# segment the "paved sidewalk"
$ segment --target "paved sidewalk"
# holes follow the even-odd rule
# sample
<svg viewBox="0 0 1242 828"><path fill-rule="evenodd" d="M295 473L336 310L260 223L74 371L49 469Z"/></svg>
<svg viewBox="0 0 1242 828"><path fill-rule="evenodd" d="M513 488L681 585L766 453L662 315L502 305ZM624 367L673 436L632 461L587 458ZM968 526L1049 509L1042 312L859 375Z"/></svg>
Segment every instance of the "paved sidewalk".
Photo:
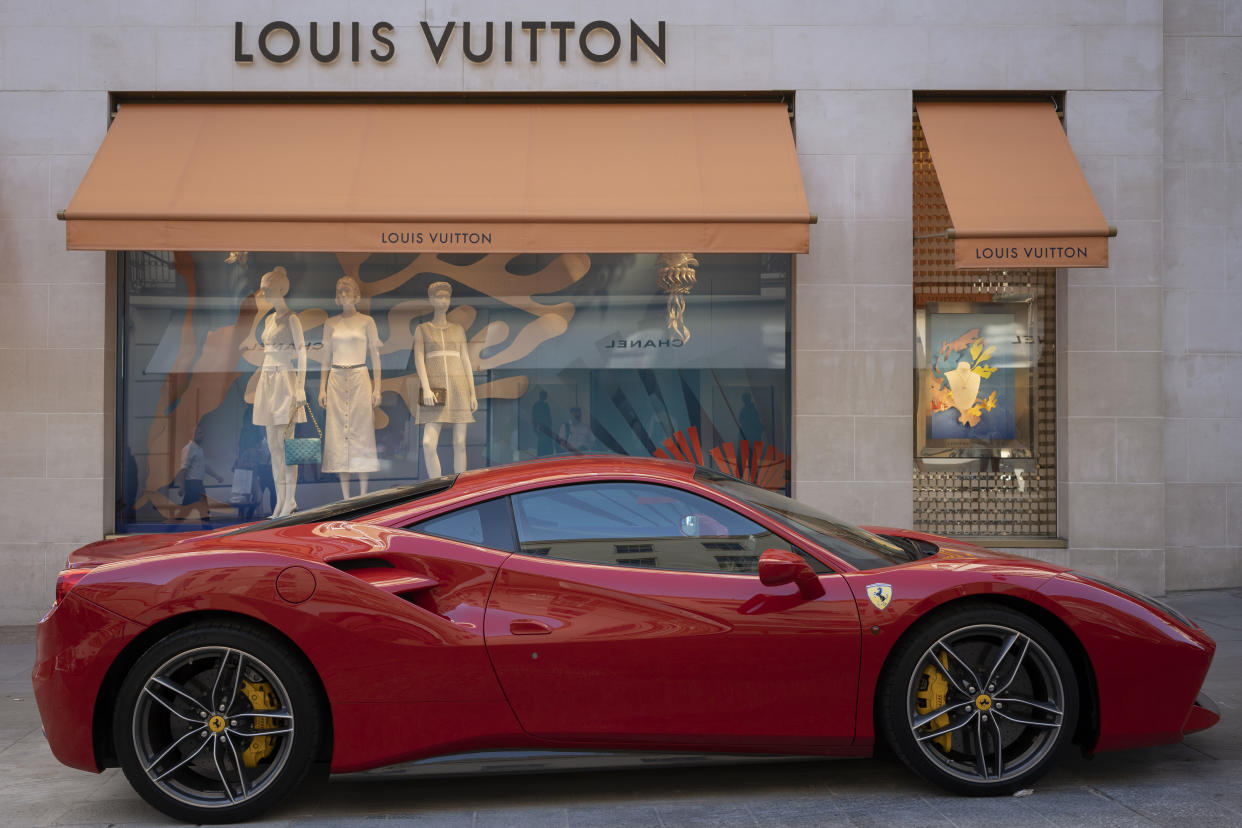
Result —
<svg viewBox="0 0 1242 828"><path fill-rule="evenodd" d="M270 828L306 828L428 826L663 826L858 826L902 823L920 826L1088 826L1172 825L1196 827L1242 825L1242 589L1172 594L1168 601L1201 623L1218 642L1218 652L1204 690L1219 703L1223 717L1218 725L1177 745L1102 755L1092 760L1070 757L1037 785L1033 794L1022 798L973 799L950 796L916 779L894 760L837 760L692 769L672 769L441 779L340 776L301 793L258 825ZM52 757L41 735L29 677L33 656L33 628L0 628L0 826L140 826L173 825L139 799L116 769L96 776L63 767ZM1134 693L1159 695L1161 676L1155 675Z"/></svg>

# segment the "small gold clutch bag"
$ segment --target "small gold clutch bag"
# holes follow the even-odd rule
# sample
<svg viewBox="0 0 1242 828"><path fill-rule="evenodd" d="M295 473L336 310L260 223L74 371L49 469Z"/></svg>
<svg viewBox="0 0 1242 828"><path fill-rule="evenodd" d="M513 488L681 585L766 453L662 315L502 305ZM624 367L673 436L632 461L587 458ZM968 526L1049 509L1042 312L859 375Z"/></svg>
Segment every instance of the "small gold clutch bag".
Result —
<svg viewBox="0 0 1242 828"><path fill-rule="evenodd" d="M439 406L444 404L446 400L447 394L446 388L436 387L431 387L430 390L434 400L433 405Z"/></svg>

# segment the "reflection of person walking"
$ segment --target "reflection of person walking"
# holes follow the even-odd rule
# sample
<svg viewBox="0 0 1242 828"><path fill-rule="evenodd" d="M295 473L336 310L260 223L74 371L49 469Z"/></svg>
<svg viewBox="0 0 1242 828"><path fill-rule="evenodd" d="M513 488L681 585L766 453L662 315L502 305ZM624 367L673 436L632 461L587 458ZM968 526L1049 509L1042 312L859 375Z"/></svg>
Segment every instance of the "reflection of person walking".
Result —
<svg viewBox="0 0 1242 828"><path fill-rule="evenodd" d="M748 392L742 395L743 404L739 416L742 438L749 441L759 441L763 439L764 429L760 414L753 401L752 395Z"/></svg>
<svg viewBox="0 0 1242 828"><path fill-rule="evenodd" d="M570 409L571 419L562 424L558 433L559 442L563 450L574 453L583 453L594 449L594 436L589 426L582 419L582 408L575 406Z"/></svg>
<svg viewBox="0 0 1242 828"><path fill-rule="evenodd" d="M204 437L204 428L200 425L196 427L193 438L181 450L181 465L177 475L183 489L182 507L176 514L177 520L184 520L191 510L198 512L204 526L209 522L209 507L204 485L205 474L212 476L218 483L224 479L207 464L201 443Z"/></svg>
<svg viewBox="0 0 1242 828"><path fill-rule="evenodd" d="M554 434L552 429L550 405L547 401L548 395L545 390L540 390L538 402L534 403L531 410L531 418L537 441L536 454L541 457L553 454L555 449Z"/></svg>
<svg viewBox="0 0 1242 828"><path fill-rule="evenodd" d="M255 427L243 427L239 443L239 451L237 459L233 465L233 483L230 495L230 503L237 507L238 516L244 520L253 520L262 497L262 490L260 484L262 466L269 466L270 479L270 460L266 452L261 452L259 447L265 443L264 435ZM248 487L245 482L248 478L250 482Z"/></svg>

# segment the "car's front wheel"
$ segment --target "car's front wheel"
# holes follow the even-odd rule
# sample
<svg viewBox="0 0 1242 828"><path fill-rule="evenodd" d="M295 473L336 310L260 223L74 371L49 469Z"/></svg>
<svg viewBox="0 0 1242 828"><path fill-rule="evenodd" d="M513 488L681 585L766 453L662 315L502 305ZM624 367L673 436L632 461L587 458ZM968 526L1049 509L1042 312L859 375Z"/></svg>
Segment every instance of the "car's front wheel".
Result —
<svg viewBox="0 0 1242 828"><path fill-rule="evenodd" d="M1047 629L1026 615L999 605L976 605L932 618L895 649L880 691L881 726L891 746L906 764L930 781L955 792L971 795L1003 795L1027 786L1046 771L1059 751L1071 741L1078 717L1078 692L1072 665L1063 647Z"/></svg>
<svg viewBox="0 0 1242 828"><path fill-rule="evenodd" d="M321 705L308 669L287 644L268 632L240 624L212 623L185 628L153 644L137 661L121 684L115 705L113 733L118 759L129 782L146 801L169 816L190 822L215 823L249 820L282 800L303 779L316 757L322 728Z"/></svg>

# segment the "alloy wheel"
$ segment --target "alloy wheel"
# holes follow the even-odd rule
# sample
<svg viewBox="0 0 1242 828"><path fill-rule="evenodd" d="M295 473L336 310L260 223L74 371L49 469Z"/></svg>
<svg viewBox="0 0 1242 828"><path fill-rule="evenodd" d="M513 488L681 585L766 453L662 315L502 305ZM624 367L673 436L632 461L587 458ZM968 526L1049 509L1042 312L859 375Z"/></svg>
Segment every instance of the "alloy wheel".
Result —
<svg viewBox="0 0 1242 828"><path fill-rule="evenodd" d="M237 806L259 796L278 779L291 754L296 716L288 692L276 672L250 652L227 646L201 646L179 653L161 664L144 680L133 709L131 736L136 757L149 781L167 797L197 809Z"/></svg>
<svg viewBox="0 0 1242 828"><path fill-rule="evenodd" d="M1067 701L1065 684L1054 659L1030 634L1001 624L976 624L957 628L937 638L922 653L911 672L906 695L907 726L919 751L938 771L965 782L999 787L1040 767L1060 742L1060 733L1066 722Z"/></svg>

